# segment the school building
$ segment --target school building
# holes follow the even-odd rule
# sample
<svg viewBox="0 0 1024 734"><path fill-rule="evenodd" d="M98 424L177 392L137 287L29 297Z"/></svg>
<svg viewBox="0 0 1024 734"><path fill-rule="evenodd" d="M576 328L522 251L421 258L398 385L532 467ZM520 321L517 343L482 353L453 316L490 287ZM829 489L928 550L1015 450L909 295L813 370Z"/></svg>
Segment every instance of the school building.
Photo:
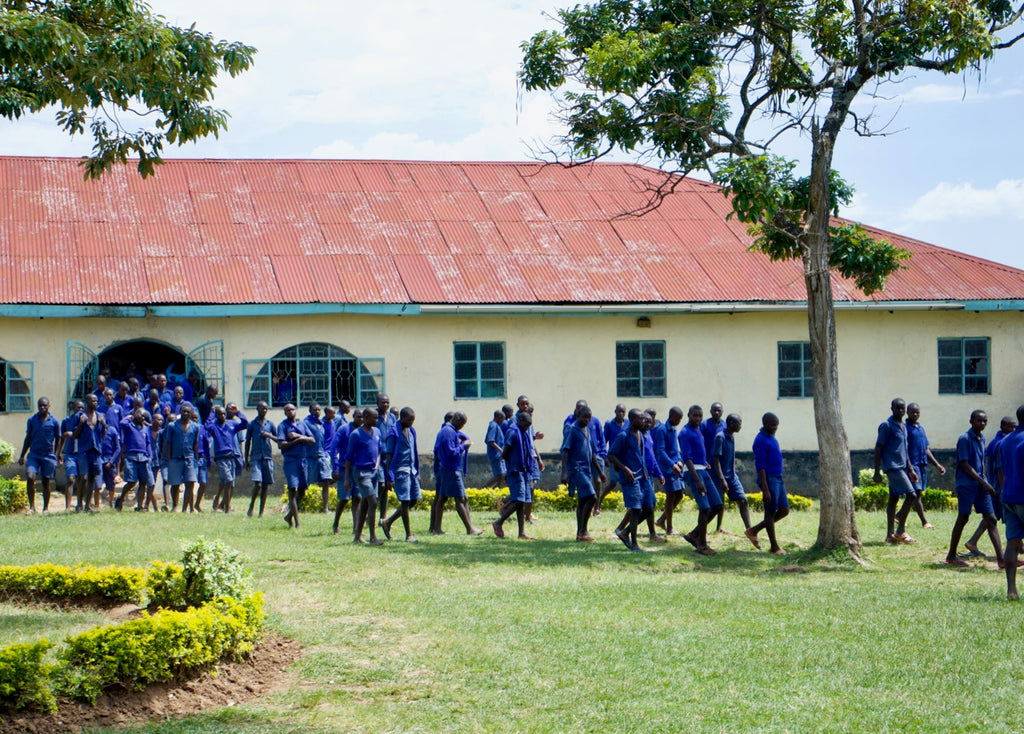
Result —
<svg viewBox="0 0 1024 734"><path fill-rule="evenodd" d="M746 251L751 240L716 185L683 179L657 210L635 217L665 174L639 165L604 163L571 168L541 164L370 161L172 160L147 181L121 168L88 182L74 159L2 157L0 164L0 436L19 446L37 397L46 395L60 417L68 400L92 389L97 371L155 370L218 385L222 396L250 409L258 400L370 404L378 390L416 410L423 445L448 409L466 411L478 452L492 411L525 392L535 404L541 451L557 452L563 419L583 397L604 421L617 403L658 409L719 401L745 418L745 449L766 410L779 414L784 450L816 450L802 267ZM914 254L906 270L892 277L885 291L868 298L838 276L834 279L842 398L852 450L869 450L894 395L919 402L933 447L952 447L973 408L986 408L996 421L1024 399L1024 272L890 233L871 230Z"/></svg>

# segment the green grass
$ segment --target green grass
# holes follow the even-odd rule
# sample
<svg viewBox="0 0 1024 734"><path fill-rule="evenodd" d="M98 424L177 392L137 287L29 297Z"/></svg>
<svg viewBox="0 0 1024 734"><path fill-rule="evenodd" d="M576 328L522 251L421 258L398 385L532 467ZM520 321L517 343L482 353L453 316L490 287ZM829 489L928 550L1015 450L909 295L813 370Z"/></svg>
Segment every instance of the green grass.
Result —
<svg viewBox="0 0 1024 734"><path fill-rule="evenodd" d="M35 642L44 636L54 643L67 636L76 634L109 622L109 618L99 612L78 610L62 612L50 606L38 605L23 606L1 603L0 611L0 644L4 645Z"/></svg>
<svg viewBox="0 0 1024 734"><path fill-rule="evenodd" d="M859 523L870 565L863 569L840 556L807 552L816 533L817 512L793 514L779 525L780 537L791 555L780 559L755 551L742 536L716 536L717 557L701 558L679 539L643 554L629 554L607 532L620 518L608 512L591 523L598 544L571 543L575 527L569 514L548 513L530 530L541 538L534 543L462 536L454 512L446 514L447 537L426 536L426 513L413 514L420 545L393 542L386 548L353 547L347 535L332 536L328 515L303 516L303 530L290 533L279 517L138 515L105 513L97 517L56 515L0 519L0 551L7 564L40 562L147 565L153 559L177 561L179 540L206 534L240 550L266 597L270 625L306 646L293 688L254 704L200 714L175 725L175 731L214 732L229 727L239 731L612 731L683 728L699 731L955 731L1019 729L1019 690L1015 675L1024 651L1024 607L1005 602L1005 579L992 562L959 572L939 565L955 515L931 512L934 532L909 527L917 546L884 546L884 513L861 513ZM739 517L730 512L725 527L738 533ZM14 641L5 624L0 633L3 644ZM141 731L166 731L166 724L155 723ZM479 524L493 516L476 513Z"/></svg>

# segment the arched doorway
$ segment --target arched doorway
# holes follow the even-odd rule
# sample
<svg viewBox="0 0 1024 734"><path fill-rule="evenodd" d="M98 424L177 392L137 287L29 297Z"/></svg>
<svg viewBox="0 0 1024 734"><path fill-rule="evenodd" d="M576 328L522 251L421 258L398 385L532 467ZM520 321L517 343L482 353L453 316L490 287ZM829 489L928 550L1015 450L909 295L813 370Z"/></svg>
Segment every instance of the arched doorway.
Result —
<svg viewBox="0 0 1024 734"><path fill-rule="evenodd" d="M135 376L144 388L150 375L165 374L170 385L189 383L193 397L201 395L209 383L223 389L223 342L219 340L204 344L188 352L167 343L151 339L133 339L108 346L98 353L78 342L68 342L67 366L69 399L80 398L94 389L97 375L102 374L108 375L108 385L115 388L118 382Z"/></svg>

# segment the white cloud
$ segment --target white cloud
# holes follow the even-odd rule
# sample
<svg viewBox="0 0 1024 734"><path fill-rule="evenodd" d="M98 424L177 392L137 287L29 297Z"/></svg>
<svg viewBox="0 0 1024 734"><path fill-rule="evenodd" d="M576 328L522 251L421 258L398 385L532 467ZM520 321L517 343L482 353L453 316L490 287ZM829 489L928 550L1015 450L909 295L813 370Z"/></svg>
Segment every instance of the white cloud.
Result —
<svg viewBox="0 0 1024 734"><path fill-rule="evenodd" d="M1017 96L1024 92L1021 88L997 88L985 87L986 91L982 91L976 83L969 83L965 80L963 85L924 84L917 85L902 96L902 101L906 104L935 104L958 103L975 103Z"/></svg>
<svg viewBox="0 0 1024 734"><path fill-rule="evenodd" d="M1007 179L998 182L991 188L976 188L972 183L960 183L954 184L943 182L916 199L902 215L907 222L930 222L991 217L1000 217L1024 219L1024 179Z"/></svg>

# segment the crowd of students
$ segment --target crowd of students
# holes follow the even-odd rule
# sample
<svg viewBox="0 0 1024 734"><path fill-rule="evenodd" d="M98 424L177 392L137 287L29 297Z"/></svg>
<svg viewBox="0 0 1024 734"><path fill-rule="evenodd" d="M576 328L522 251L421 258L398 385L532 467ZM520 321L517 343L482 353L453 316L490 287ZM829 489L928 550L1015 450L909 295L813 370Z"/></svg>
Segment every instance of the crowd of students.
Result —
<svg viewBox="0 0 1024 734"><path fill-rule="evenodd" d="M274 446L281 452L287 499L284 518L290 527L300 527L299 502L308 489L319 487L325 513L332 484L339 498L332 528L337 534L345 509L351 507L354 542L380 545L377 528L390 540L394 523L401 520L407 542L414 542L408 512L421 497L418 441L413 408L392 409L388 395L378 395L376 407L308 405L308 414L300 418L295 404L284 404L285 419L276 427L267 417L268 405L261 401L251 422L234 403L216 405L217 389L211 385L195 402L187 400L182 386L169 387L163 375L156 375L144 399L136 381L120 382L116 392L99 379L95 391L69 405L68 417L58 422L44 397L28 421L19 464L26 466L30 514L35 512L35 484L41 484L46 513L59 462L67 477L66 509L91 513L104 503L121 511L134 489L135 510L200 512L213 469L219 481L210 507L229 513L238 476L248 469L253 486L247 514L262 516L275 479ZM616 405L614 417L603 424L583 400L563 422L560 478L576 501L576 541L594 542L588 527L606 495L618 487L627 510L614 533L629 551L641 551L637 536L644 525L650 542L664 542L666 535L679 535L702 555L714 555L707 536L712 521L721 530L726 495L737 506L746 538L758 549L763 531L773 554L784 554L774 528L789 512L776 415L766 412L752 444L758 489L764 498L764 520L752 525L746 494L735 468L735 438L743 426L741 418L714 402L706 420L701 407L671 408L664 422L652 411ZM1024 405L1017 418L1005 417L993 442L985 443L986 414L978 409L970 415L970 428L957 441L956 491L958 511L945 564L966 566L957 549L973 509L982 521L965 545L969 555L981 555L976 543L986 533L1008 578L1008 594L1016 599L1015 575L1024 531L1024 439L1018 440ZM930 450L917 404L893 399L890 416L879 428L875 449L875 479L886 473L889 489L886 543L914 543L905 526L912 510L929 529L922 501L929 466L946 473ZM508 486L508 494L491 529L497 537L505 537L505 523L515 516L518 538L531 541L533 489L545 467L534 442L545 438L533 428L533 406L525 395L495 411L484 436L492 477L486 486ZM436 493L430 511L429 532L440 535L447 501L451 499L467 534L484 533L472 522L465 485L471 439L463 432L467 419L462 411L447 414L434 442L432 471ZM675 513L686 490L699 508L694 528L682 534L675 529ZM665 494L664 512L655 518L655 485ZM1006 524L1007 549L1004 556L996 522ZM394 491L399 506L388 515L388 496Z"/></svg>

